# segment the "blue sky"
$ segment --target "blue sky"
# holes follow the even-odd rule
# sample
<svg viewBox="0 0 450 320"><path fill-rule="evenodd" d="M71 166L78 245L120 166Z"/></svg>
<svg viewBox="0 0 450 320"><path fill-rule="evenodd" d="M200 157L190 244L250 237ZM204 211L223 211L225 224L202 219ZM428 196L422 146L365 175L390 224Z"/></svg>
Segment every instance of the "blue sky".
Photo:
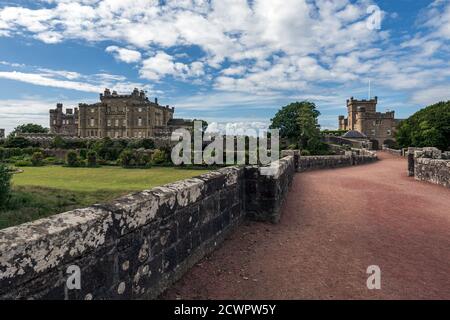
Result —
<svg viewBox="0 0 450 320"><path fill-rule="evenodd" d="M236 126L265 127L279 107L293 101L307 99L316 103L321 113L320 122L323 128L336 128L338 114L345 114L345 100L350 97L367 98L369 78L372 84L372 94L379 96L379 111L395 110L398 118L407 117L422 107L438 101L450 99L450 0L358 0L222 0L218 1L190 0L155 1L151 0L78 0L0 1L0 127L9 130L21 123L34 122L48 126L48 109L61 101L68 107L74 107L80 102L94 102L105 86L125 94L135 87L146 89L150 97L158 97L160 103L175 106L176 117L200 118L223 125L232 121ZM379 16L380 28L369 27ZM367 9L379 7L380 11Z"/></svg>

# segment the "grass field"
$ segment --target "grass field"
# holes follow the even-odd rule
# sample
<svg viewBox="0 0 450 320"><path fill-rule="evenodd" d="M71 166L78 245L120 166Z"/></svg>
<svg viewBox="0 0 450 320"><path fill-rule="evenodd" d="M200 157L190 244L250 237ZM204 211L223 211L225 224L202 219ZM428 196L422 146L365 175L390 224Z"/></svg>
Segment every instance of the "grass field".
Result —
<svg viewBox="0 0 450 320"><path fill-rule="evenodd" d="M206 170L192 170L164 167L155 167L147 169L126 169L119 167L81 168L73 168L58 166L48 166L44 167L23 167L24 172L19 174L15 174L13 178L13 186L35 186L73 191L91 192L94 191L135 191L147 189L168 183L192 177L208 171Z"/></svg>
<svg viewBox="0 0 450 320"><path fill-rule="evenodd" d="M95 203L104 203L131 192L149 189L153 187L199 175L209 170L192 170L163 167L155 167L148 169L125 169L118 167L86 168L72 168L57 166L47 166L45 167L29 167L21 168L25 172L13 175L13 191L12 196L6 208L0 210L0 229L16 225L63 212L91 205Z"/></svg>

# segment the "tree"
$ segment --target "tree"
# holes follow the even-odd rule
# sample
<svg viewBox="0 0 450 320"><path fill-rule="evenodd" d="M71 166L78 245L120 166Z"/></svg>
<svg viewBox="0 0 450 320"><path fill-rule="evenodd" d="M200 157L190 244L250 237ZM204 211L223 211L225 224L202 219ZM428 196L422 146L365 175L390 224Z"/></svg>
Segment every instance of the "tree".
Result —
<svg viewBox="0 0 450 320"><path fill-rule="evenodd" d="M156 164L162 164L166 162L167 160L167 156L166 152L162 150L156 149L153 154L152 157L152 161Z"/></svg>
<svg viewBox="0 0 450 320"><path fill-rule="evenodd" d="M119 157L119 162L122 167L130 167L135 165L135 163L133 153L130 149L127 149L123 150Z"/></svg>
<svg viewBox="0 0 450 320"><path fill-rule="evenodd" d="M19 133L48 133L49 129L42 126L38 124L28 123L29 124L25 124L17 126L10 134L9 136L12 137Z"/></svg>
<svg viewBox="0 0 450 320"><path fill-rule="evenodd" d="M321 141L320 127L318 124L318 117L320 113L313 102L303 101L289 104L278 111L272 120L271 129L278 128L280 131L280 138L287 140L289 144L294 144L298 143L300 148L307 149L313 153L317 150L322 148L323 144Z"/></svg>
<svg viewBox="0 0 450 320"><path fill-rule="evenodd" d="M450 150L450 101L445 102L441 102L427 107L417 112L407 119L401 122L396 132L396 139L399 146L403 148L410 147L435 147L444 150Z"/></svg>
<svg viewBox="0 0 450 320"><path fill-rule="evenodd" d="M42 166L43 164L44 156L42 152L34 152L31 158L31 162L33 166Z"/></svg>
<svg viewBox="0 0 450 320"><path fill-rule="evenodd" d="M51 147L54 148L58 149L61 148L61 149L65 147L65 143L64 139L60 136L56 135L58 136L55 136L52 142Z"/></svg>
<svg viewBox="0 0 450 320"><path fill-rule="evenodd" d="M1 163L0 164L0 207L4 207L7 203L10 195L11 189L11 179L12 175L8 168L5 164Z"/></svg>
<svg viewBox="0 0 450 320"><path fill-rule="evenodd" d="M69 151L66 156L66 158L67 166L72 167L77 167L81 164L79 162L77 153L74 151Z"/></svg>
<svg viewBox="0 0 450 320"><path fill-rule="evenodd" d="M4 145L7 148L21 148L21 149L29 147L34 145L31 141L24 137L17 137L9 135Z"/></svg>

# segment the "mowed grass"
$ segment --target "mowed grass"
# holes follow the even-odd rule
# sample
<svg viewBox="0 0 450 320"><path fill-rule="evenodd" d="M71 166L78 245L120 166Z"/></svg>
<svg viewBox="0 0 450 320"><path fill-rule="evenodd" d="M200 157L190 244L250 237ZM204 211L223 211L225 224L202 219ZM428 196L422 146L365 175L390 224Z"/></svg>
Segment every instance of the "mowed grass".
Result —
<svg viewBox="0 0 450 320"><path fill-rule="evenodd" d="M45 167L25 167L23 173L13 175L13 192L6 208L0 210L0 229L5 228L74 209L88 206L97 203L104 203L131 192L143 190L199 175L210 170L193 170L164 167L157 167L146 169L125 169L118 167L84 168L72 168L57 166L49 166Z"/></svg>
<svg viewBox="0 0 450 320"><path fill-rule="evenodd" d="M195 169L191 170L167 167L155 167L147 169L126 169L119 167L81 168L73 168L58 166L48 166L44 167L23 167L24 172L13 176L13 186L34 186L75 191L88 192L101 191L135 191L153 188L153 187L188 178L207 172L209 170L199 170Z"/></svg>

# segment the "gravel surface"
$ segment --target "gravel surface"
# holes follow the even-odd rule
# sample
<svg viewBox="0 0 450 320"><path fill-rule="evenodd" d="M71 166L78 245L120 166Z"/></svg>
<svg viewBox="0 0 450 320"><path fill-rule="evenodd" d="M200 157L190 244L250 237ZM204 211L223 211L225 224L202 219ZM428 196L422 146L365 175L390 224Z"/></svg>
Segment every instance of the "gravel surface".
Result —
<svg viewBox="0 0 450 320"><path fill-rule="evenodd" d="M257 223L244 223L225 241L221 247L194 267L177 283L162 295L163 299L431 299L450 299L450 189L420 181L407 177L407 163L405 159L380 152L378 162L362 166L309 172L296 175L290 192L284 205L281 222L276 225ZM366 285L367 275L366 270L369 265L378 265L381 270L381 290L369 290Z"/></svg>

